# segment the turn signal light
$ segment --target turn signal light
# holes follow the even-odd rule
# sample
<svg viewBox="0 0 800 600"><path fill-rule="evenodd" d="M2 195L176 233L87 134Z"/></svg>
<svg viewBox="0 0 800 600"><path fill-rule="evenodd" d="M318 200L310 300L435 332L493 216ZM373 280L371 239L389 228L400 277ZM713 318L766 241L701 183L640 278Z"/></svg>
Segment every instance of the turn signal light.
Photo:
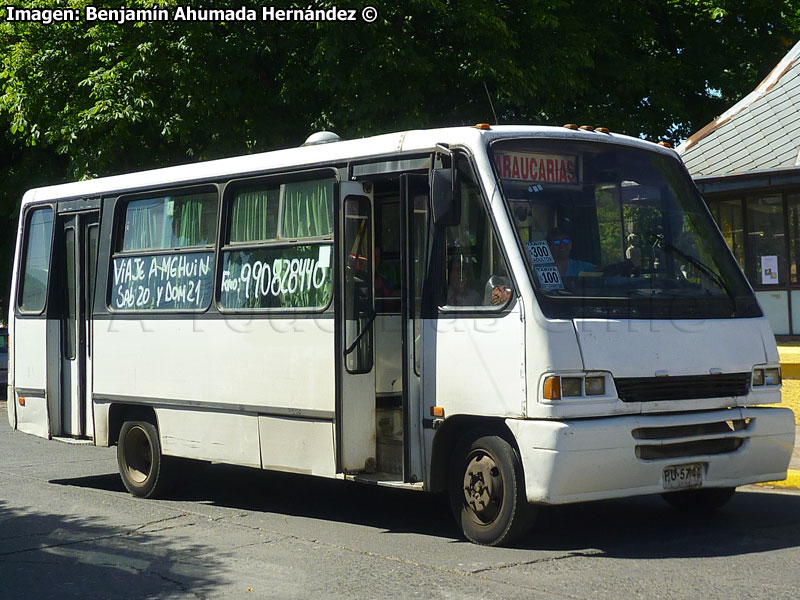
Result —
<svg viewBox="0 0 800 600"><path fill-rule="evenodd" d="M24 397L19 397L18 400L19 405L24 407L26 401Z"/></svg>
<svg viewBox="0 0 800 600"><path fill-rule="evenodd" d="M561 381L559 376L550 376L545 379L544 383L543 398L551 400L557 400L561 398Z"/></svg>
<svg viewBox="0 0 800 600"><path fill-rule="evenodd" d="M437 418L444 418L445 414L444 408L439 406L433 406L431 407L430 408L430 413L432 417Z"/></svg>

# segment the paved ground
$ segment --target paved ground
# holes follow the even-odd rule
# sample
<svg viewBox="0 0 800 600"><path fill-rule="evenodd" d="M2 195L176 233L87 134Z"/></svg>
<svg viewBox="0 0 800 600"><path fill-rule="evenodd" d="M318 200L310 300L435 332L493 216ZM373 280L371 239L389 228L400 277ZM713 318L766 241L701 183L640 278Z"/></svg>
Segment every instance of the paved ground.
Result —
<svg viewBox="0 0 800 600"><path fill-rule="evenodd" d="M114 450L50 442L9 430L3 403L0 407L0 598L182 598L549 598L612 599L624 598L797 599L797 566L800 562L800 493L745 487L723 511L709 517L687 517L671 510L658 498L643 498L543 509L535 533L516 549L481 548L461 541L443 497L217 465L189 472L174 494L164 501L138 500L125 493L116 472Z"/></svg>

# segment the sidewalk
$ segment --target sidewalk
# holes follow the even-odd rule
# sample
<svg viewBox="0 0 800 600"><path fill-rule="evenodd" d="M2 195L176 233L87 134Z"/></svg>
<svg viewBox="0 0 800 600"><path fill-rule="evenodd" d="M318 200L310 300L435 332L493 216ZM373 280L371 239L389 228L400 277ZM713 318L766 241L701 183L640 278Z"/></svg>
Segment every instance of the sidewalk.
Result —
<svg viewBox="0 0 800 600"><path fill-rule="evenodd" d="M782 392L782 405L792 409L795 414L796 431L795 440L795 445L786 480L764 485L774 485L778 487L800 488L800 342L778 341L778 347L783 381Z"/></svg>

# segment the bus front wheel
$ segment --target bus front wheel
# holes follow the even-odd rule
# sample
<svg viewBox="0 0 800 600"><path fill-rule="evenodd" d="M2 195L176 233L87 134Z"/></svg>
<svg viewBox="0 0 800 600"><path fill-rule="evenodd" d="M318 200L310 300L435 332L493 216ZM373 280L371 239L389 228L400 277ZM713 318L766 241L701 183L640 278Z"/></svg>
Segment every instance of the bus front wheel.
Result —
<svg viewBox="0 0 800 600"><path fill-rule="evenodd" d="M451 505L455 516L465 536L474 543L492 546L511 544L529 531L535 518L535 507L527 502L524 486L522 466L515 450L506 440L498 436L489 435L475 438L462 444L454 453L449 489Z"/></svg>
<svg viewBox="0 0 800 600"><path fill-rule="evenodd" d="M162 455L158 431L155 425L147 421L125 421L120 431L117 448L117 457L120 474L125 487L132 495L144 498L156 497L165 491L167 478L163 476L168 459Z"/></svg>

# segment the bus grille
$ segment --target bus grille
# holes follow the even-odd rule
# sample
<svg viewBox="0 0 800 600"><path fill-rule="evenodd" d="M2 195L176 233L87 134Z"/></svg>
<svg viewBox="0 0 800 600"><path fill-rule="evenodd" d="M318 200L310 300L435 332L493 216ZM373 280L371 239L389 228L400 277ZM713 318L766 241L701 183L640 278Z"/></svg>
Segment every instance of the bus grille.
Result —
<svg viewBox="0 0 800 600"><path fill-rule="evenodd" d="M656 460L694 457L700 455L714 455L734 452L740 448L748 437L748 431L752 426L753 419L732 419L730 420L672 426L638 428L632 431L632 436L640 442L635 448L637 458L644 460Z"/></svg>
<svg viewBox="0 0 800 600"><path fill-rule="evenodd" d="M700 455L712 455L730 453L735 451L743 444L744 440L736 438L705 440L656 446L636 446L636 456L643 460L652 460L682 458Z"/></svg>
<svg viewBox="0 0 800 600"><path fill-rule="evenodd" d="M645 377L647 378L615 378L614 382L620 399L625 402L645 402L739 396L748 395L751 373L733 373L728 374L689 376Z"/></svg>

